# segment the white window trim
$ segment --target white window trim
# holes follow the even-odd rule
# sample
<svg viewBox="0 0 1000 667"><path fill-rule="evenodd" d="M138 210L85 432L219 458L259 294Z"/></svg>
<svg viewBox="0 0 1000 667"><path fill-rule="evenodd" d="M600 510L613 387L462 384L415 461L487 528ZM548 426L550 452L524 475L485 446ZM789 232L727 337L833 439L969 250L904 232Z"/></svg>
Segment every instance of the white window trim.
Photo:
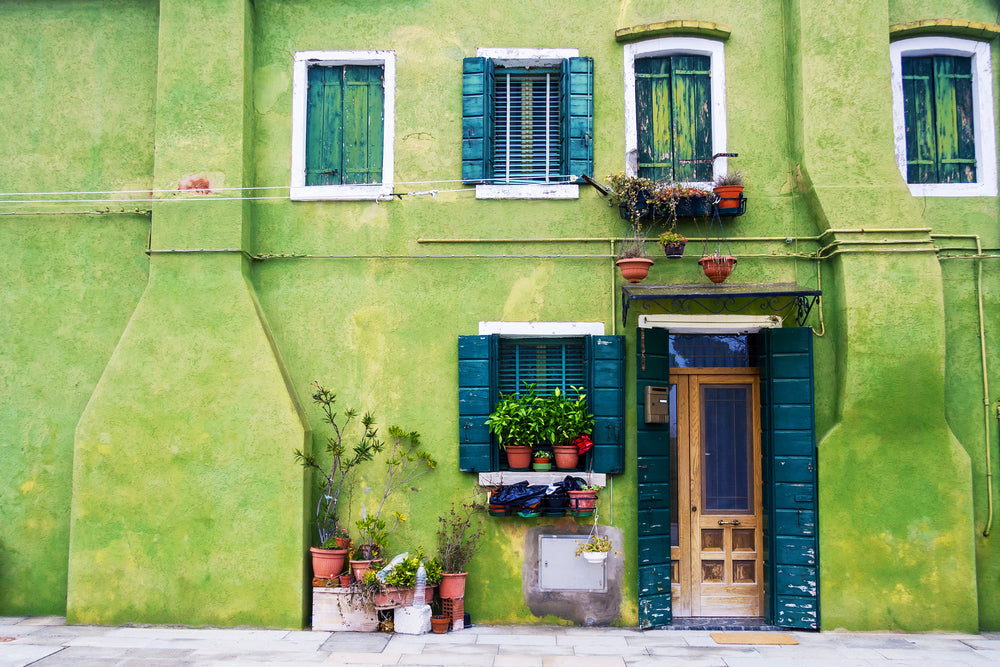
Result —
<svg viewBox="0 0 1000 667"><path fill-rule="evenodd" d="M710 60L712 108L712 154L725 153L727 142L724 45L721 41L692 37L666 37L624 45L625 139L625 156L626 174L636 176L638 158L637 115L635 100L635 59L657 57L685 53L708 56ZM726 173L728 168L728 158L720 157L713 163L713 178ZM712 182L687 182L688 186L711 188Z"/></svg>
<svg viewBox="0 0 1000 667"><path fill-rule="evenodd" d="M579 56L579 50L572 48L550 49L496 48L479 47L476 53L477 57L489 58L501 66L514 67L547 67L558 66L566 59ZM567 200L579 198L579 186L575 184L531 184L517 185L495 184L477 184L475 190L477 199L536 199Z"/></svg>
<svg viewBox="0 0 1000 667"><path fill-rule="evenodd" d="M990 43L952 37L930 36L900 40L890 44L892 101L893 105L893 125L896 161L905 183L907 175L904 105L901 66L902 56L949 55L971 57L974 99L974 121L977 181L973 183L943 183L925 184L907 183L911 195L918 197L949 196L955 197L996 196L998 192L996 144L994 118L992 70Z"/></svg>
<svg viewBox="0 0 1000 667"><path fill-rule="evenodd" d="M391 196L394 183L393 175L394 155L395 52L386 50L369 51L301 51L295 53L293 68L293 95L290 199L295 200L311 201L320 200L375 200ZM351 65L383 66L384 95L384 111L382 181L378 184L362 185L305 185L306 125L308 78L309 65L332 66Z"/></svg>
<svg viewBox="0 0 1000 667"><path fill-rule="evenodd" d="M568 336L605 335L605 325L601 322L539 322L479 321L479 335L499 334L508 335L539 336Z"/></svg>

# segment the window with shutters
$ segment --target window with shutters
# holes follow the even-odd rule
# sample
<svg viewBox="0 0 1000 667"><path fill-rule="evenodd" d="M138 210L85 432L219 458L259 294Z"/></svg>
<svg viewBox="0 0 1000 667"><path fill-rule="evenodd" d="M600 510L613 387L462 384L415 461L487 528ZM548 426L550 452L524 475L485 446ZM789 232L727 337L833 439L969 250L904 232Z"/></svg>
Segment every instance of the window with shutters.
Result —
<svg viewBox="0 0 1000 667"><path fill-rule="evenodd" d="M727 171L726 159L721 157L713 163L712 155L726 152L726 130L723 44L717 41L690 37L654 39L625 46L626 173L653 179L707 185L719 174Z"/></svg>
<svg viewBox="0 0 1000 667"><path fill-rule="evenodd" d="M486 421L500 395L523 392L527 383L534 384L538 393L548 395L558 389L575 397L574 387L582 388L596 423L592 435L594 446L583 464L594 472L617 473L624 470L624 342L622 337L580 332L604 327L590 323L481 323L480 335L459 336L458 345L459 415L459 464L462 471L479 472L497 471L504 467L504 460L486 425Z"/></svg>
<svg viewBox="0 0 1000 667"><path fill-rule="evenodd" d="M578 197L577 182L582 174L593 175L593 61L589 58L580 58L576 49L483 49L463 61L463 117L462 182L476 185L476 198L573 199Z"/></svg>
<svg viewBox="0 0 1000 667"><path fill-rule="evenodd" d="M391 195L392 190L395 57L392 51L309 51L295 53L293 77L293 122L291 198L298 200L320 200L324 199L365 200Z"/></svg>
<svg viewBox="0 0 1000 667"><path fill-rule="evenodd" d="M995 196L997 192L997 174L993 117L991 57L989 43L955 38L922 37L894 42L890 48L891 59L896 156L900 171L914 196Z"/></svg>

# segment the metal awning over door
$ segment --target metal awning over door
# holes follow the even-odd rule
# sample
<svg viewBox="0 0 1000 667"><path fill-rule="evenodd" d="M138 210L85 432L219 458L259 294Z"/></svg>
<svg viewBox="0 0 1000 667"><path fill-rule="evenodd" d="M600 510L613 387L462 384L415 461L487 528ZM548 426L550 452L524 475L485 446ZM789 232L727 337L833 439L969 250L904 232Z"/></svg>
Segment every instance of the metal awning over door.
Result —
<svg viewBox="0 0 1000 667"><path fill-rule="evenodd" d="M714 284L654 285L626 284L622 286L622 324L626 325L630 304L637 300L646 311L654 304L666 314L689 314L698 313L721 314L781 314L787 319L793 316L798 326L803 326L811 309L822 294L819 290L802 289L795 283L763 283L759 284Z"/></svg>

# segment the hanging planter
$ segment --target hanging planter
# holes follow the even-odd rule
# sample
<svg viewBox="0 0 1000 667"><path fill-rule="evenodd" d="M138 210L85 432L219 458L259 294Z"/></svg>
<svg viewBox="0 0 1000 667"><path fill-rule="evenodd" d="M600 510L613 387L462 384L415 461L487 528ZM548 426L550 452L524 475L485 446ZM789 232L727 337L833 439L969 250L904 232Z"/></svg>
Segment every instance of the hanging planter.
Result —
<svg viewBox="0 0 1000 667"><path fill-rule="evenodd" d="M687 239L682 235L676 232L676 230L671 230L660 235L659 242L663 248L665 255L669 258L680 258L683 254Z"/></svg>
<svg viewBox="0 0 1000 667"><path fill-rule="evenodd" d="M616 264L619 268L624 279L630 283L636 283L640 282L647 277L651 266L654 264L653 260L643 257L627 257L616 260Z"/></svg>
<svg viewBox="0 0 1000 667"><path fill-rule="evenodd" d="M591 552L585 551L580 554L587 562L592 564L596 564L604 562L607 558L608 554L607 552Z"/></svg>
<svg viewBox="0 0 1000 667"><path fill-rule="evenodd" d="M701 266L706 276L714 283L723 283L731 274L733 269L737 262L737 257L730 255L722 255L717 253L708 256L702 257L698 262Z"/></svg>
<svg viewBox="0 0 1000 667"><path fill-rule="evenodd" d="M743 205L742 194L744 188L742 172L728 172L717 177L714 182L713 191L718 198L717 207L721 215L734 215L738 214L737 210Z"/></svg>

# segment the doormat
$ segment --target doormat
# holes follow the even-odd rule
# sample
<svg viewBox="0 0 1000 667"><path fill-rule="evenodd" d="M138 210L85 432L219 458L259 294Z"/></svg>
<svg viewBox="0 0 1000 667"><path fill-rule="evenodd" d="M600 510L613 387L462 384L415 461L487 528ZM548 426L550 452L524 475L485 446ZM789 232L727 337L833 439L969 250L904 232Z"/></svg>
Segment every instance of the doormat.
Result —
<svg viewBox="0 0 1000 667"><path fill-rule="evenodd" d="M714 632L709 635L718 644L772 645L797 645L799 642L793 637L787 634L782 633L760 632Z"/></svg>

